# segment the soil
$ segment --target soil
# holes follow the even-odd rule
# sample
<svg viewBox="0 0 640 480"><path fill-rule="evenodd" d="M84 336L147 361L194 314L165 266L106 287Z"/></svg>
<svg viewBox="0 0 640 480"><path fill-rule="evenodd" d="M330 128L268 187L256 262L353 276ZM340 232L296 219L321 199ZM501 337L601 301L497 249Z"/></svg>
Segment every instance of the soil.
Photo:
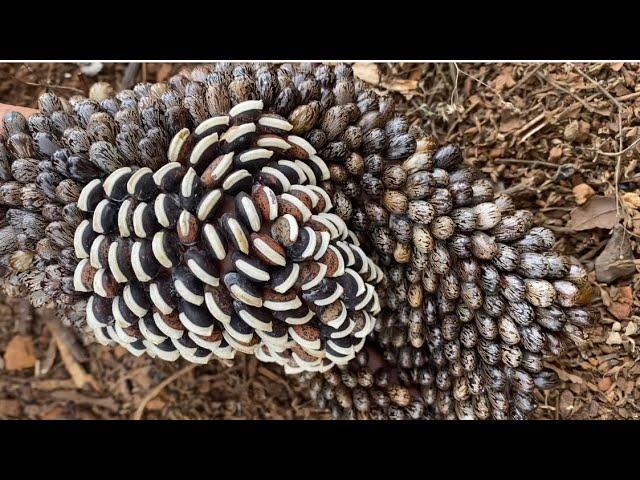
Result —
<svg viewBox="0 0 640 480"><path fill-rule="evenodd" d="M601 320L551 365L563 382L558 390L537 394L541 404L535 418L554 419L640 419L640 357L636 344L640 330L640 277L635 259L640 255L640 168L640 63L402 64L356 64L355 73L378 90L398 97L398 109L408 114L414 125L444 142L456 142L464 148L466 158L517 198L519 206L536 211L536 221L556 232L558 249L585 262L598 295L594 303ZM59 418L272 418L276 419L329 418L326 412L315 410L296 377L285 377L282 371L242 355L231 367L218 363L196 367L180 362L171 364L147 358L135 358L121 349L107 349L93 343L85 346L46 312L33 312L22 300L4 299L0 306L0 418L54 419ZM47 88L66 95L86 94L94 81L107 81L118 89L140 80L162 81L185 65L175 64L145 64L136 69L123 64L104 64L97 75L89 77L78 64L0 64L0 103L37 107L36 97Z"/></svg>

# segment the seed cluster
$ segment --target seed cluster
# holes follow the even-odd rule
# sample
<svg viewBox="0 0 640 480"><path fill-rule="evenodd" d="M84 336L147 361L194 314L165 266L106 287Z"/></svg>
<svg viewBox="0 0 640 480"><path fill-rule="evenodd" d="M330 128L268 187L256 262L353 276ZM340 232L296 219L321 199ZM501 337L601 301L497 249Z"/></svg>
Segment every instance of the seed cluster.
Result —
<svg viewBox="0 0 640 480"><path fill-rule="evenodd" d="M213 355L230 358L237 351L253 353L261 360L282 363L289 372L321 370L311 383L315 397L338 417L387 418L525 418L535 406L532 389L553 386L553 374L542 368L545 355L560 355L564 339L578 340L594 315L585 307L591 294L583 267L552 250L555 238L549 229L534 226L532 213L517 209L509 196L495 193L492 184L464 162L458 146L439 146L394 112L393 101L358 82L349 65L237 64L221 63L180 72L165 83L142 83L99 101L78 96L67 100L47 92L39 98L39 112L26 119L17 113L7 114L0 150L0 196L5 222L0 228L0 266L6 270L8 283L23 289L35 306L54 305L71 323L88 324L102 342L121 342L134 354L146 352L171 360L180 356L203 363ZM387 365L371 367L366 353L357 354L370 330L368 351L378 353Z"/></svg>
<svg viewBox="0 0 640 480"><path fill-rule="evenodd" d="M409 147L399 154L390 148L406 130L406 120L396 119L379 131L375 155L381 156L380 168L367 170L361 177L362 197L353 203L352 228L371 232L371 250L376 250L388 284L381 301L384 308L377 320L374 337L390 367L400 368L403 387L420 389L420 400L433 418L526 418L535 407L534 388L550 388L556 381L555 374L542 367L545 355L561 355L565 337L580 341L583 329L593 321L593 313L585 307L592 298L586 271L576 262L551 250L556 240L549 229L534 226L532 212L517 209L509 196L494 193L492 184L471 167L464 165L461 149L452 145L440 147L428 141L418 152ZM330 406L335 415L350 417L353 411L338 408L332 399ZM349 186L336 180L334 184L339 191Z"/></svg>
<svg viewBox="0 0 640 480"><path fill-rule="evenodd" d="M74 248L79 261L73 277L76 291L93 293L86 306L87 322L101 344L120 343L136 356L146 352L172 362L181 356L194 363L206 363L213 356L229 359L238 351L255 355L262 361L279 363L289 372L327 370L335 364L346 364L361 349L381 307L373 284L382 281L383 273L365 254L343 220L331 212L331 198L317 183L328 178L328 167L304 139L287 133L293 128L283 117L264 113L262 100L240 102L227 115L210 117L191 132L186 128L179 131L169 145L167 163L154 172L149 168L120 167L102 180L92 180L80 193L77 206L92 217L82 222L75 231Z"/></svg>
<svg viewBox="0 0 640 480"><path fill-rule="evenodd" d="M334 418L344 419L377 420L401 419L423 420L434 419L433 410L426 405L421 395L420 384L422 377L431 373L425 368L412 370L392 368L386 364L373 369L371 358L380 356L374 348L365 348L359 352L354 360L350 362L347 368L334 368L326 372L308 377L310 395L320 408L329 409Z"/></svg>

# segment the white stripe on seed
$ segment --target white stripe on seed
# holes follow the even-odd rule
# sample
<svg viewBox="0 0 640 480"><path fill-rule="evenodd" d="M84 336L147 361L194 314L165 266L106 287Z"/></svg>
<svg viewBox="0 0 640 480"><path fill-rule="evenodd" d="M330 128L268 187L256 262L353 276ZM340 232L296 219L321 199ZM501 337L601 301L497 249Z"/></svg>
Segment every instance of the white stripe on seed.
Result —
<svg viewBox="0 0 640 480"><path fill-rule="evenodd" d="M200 135L204 132L211 128L222 126L227 126L229 123L229 116L216 116L208 119L199 124L194 131L195 135Z"/></svg>
<svg viewBox="0 0 640 480"><path fill-rule="evenodd" d="M286 266L286 261L285 257L278 252L274 250L263 240L259 238L256 238L253 243L253 246L263 255L267 258L273 263L282 266Z"/></svg>
<svg viewBox="0 0 640 480"><path fill-rule="evenodd" d="M197 165L200 160L203 153L209 148L213 145L217 143L219 139L218 134L214 132L200 140L194 147L192 151L188 162L192 165Z"/></svg>
<svg viewBox="0 0 640 480"><path fill-rule="evenodd" d="M118 283L126 283L128 280L126 276L122 271L119 264L118 259L118 255L117 251L118 243L114 241L110 244L108 254L108 262L109 268L114 276L114 277Z"/></svg>
<svg viewBox="0 0 640 480"><path fill-rule="evenodd" d="M179 153L190 134L189 128L184 128L177 132L174 136L171 141L168 150L168 158L171 163L177 161Z"/></svg>

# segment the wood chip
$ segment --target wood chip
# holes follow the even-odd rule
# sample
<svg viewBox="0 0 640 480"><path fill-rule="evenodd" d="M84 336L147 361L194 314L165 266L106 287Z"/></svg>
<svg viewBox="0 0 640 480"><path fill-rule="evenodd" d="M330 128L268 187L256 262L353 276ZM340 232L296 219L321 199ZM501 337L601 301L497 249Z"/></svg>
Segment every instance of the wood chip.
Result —
<svg viewBox="0 0 640 480"><path fill-rule="evenodd" d="M8 370L17 370L33 368L36 363L33 341L31 337L26 335L15 335L8 344L5 351L4 358L5 368Z"/></svg>

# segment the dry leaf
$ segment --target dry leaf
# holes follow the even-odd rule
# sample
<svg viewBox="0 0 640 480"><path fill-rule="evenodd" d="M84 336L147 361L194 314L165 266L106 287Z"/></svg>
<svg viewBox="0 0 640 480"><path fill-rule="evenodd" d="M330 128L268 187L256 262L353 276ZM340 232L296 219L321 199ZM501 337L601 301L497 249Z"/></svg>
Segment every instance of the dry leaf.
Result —
<svg viewBox="0 0 640 480"><path fill-rule="evenodd" d="M35 367L36 360L32 338L25 335L15 335L8 344L4 356L5 368L8 370L17 370L31 368Z"/></svg>
<svg viewBox="0 0 640 480"><path fill-rule="evenodd" d="M619 63L614 63L610 65L611 70L617 72L621 70L624 64L623 62L617 62Z"/></svg>
<svg viewBox="0 0 640 480"><path fill-rule="evenodd" d="M568 381L577 384L583 384L583 379L576 375L570 373L549 363L545 363L545 367L549 368L556 372L561 381Z"/></svg>
<svg viewBox="0 0 640 480"><path fill-rule="evenodd" d="M629 318L633 307L633 294L631 286L627 285L618 289L617 293L614 297L611 306L607 308L613 316L619 320L624 320ZM621 327L616 328L618 329L612 328L613 332L611 333L618 333Z"/></svg>
<svg viewBox="0 0 640 480"><path fill-rule="evenodd" d="M638 331L638 324L632 321L630 321L627 325L624 332L624 335L628 337L634 336Z"/></svg>
<svg viewBox="0 0 640 480"><path fill-rule="evenodd" d="M42 414L41 419L46 420L54 420L65 417L64 416L64 408L61 406L56 406Z"/></svg>
<svg viewBox="0 0 640 480"><path fill-rule="evenodd" d="M633 192L627 192L621 197L625 205L626 206L631 209L636 209L634 210L640 209L640 194Z"/></svg>
<svg viewBox="0 0 640 480"><path fill-rule="evenodd" d="M606 344L611 345L618 345L622 344L622 338L619 332L610 332L608 337L606 341Z"/></svg>
<svg viewBox="0 0 640 480"><path fill-rule="evenodd" d="M515 85L515 82L511 74L510 69L505 69L501 74L496 77L495 82L495 89L500 93L505 87L509 88Z"/></svg>
<svg viewBox="0 0 640 480"><path fill-rule="evenodd" d="M379 69L376 63L365 63L361 62L353 64L352 68L354 73L356 77L362 80L375 86L379 85L381 77Z"/></svg>
<svg viewBox="0 0 640 480"><path fill-rule="evenodd" d="M620 278L634 274L636 270L632 248L629 235L624 230L623 226L617 225L614 229L611 237L608 241L606 246L595 261L596 280L601 283L610 283Z"/></svg>
<svg viewBox="0 0 640 480"><path fill-rule="evenodd" d="M524 122L522 119L516 116L514 116L508 119L504 119L501 123L498 130L502 133L506 133L514 131L523 126Z"/></svg>
<svg viewBox="0 0 640 480"><path fill-rule="evenodd" d="M560 395L559 399L559 403L558 410L561 418L565 419L570 417L573 412L574 408L574 394L569 390L564 390Z"/></svg>
<svg viewBox="0 0 640 480"><path fill-rule="evenodd" d="M573 192L577 205L583 205L590 198L595 195L595 191L592 187L585 183L581 183L573 187Z"/></svg>
<svg viewBox="0 0 640 480"><path fill-rule="evenodd" d="M381 86L389 90L397 92L402 94L406 96L416 94L417 90L418 80L400 79L394 79L389 82L382 82Z"/></svg>
<svg viewBox="0 0 640 480"><path fill-rule="evenodd" d="M587 141L590 130L590 125L582 121L574 120L567 124L564 131L564 140L571 142L582 142Z"/></svg>
<svg viewBox="0 0 640 480"><path fill-rule="evenodd" d="M166 404L167 403L158 398L156 398L151 400L147 403L146 408L148 410L157 411L162 410Z"/></svg>
<svg viewBox="0 0 640 480"><path fill-rule="evenodd" d="M602 196L592 196L585 205L574 208L571 212L569 221L566 226L575 231L589 230L590 229L597 228L612 229L618 222L615 198Z"/></svg>

